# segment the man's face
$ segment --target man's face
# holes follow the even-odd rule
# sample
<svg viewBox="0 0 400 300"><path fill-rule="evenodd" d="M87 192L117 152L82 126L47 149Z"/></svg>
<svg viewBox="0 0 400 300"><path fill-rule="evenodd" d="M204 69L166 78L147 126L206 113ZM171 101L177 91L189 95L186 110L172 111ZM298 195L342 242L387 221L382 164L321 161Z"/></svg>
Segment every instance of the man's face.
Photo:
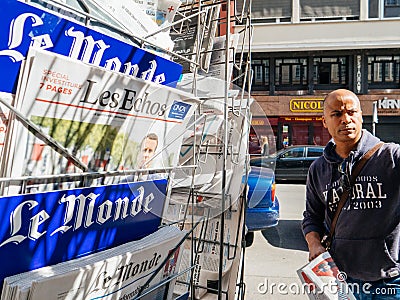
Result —
<svg viewBox="0 0 400 300"><path fill-rule="evenodd" d="M142 144L139 162L139 168L148 168L150 165L149 160L154 156L158 141L152 139L146 138L143 142Z"/></svg>
<svg viewBox="0 0 400 300"><path fill-rule="evenodd" d="M361 136L362 125L363 121L359 101L355 95L345 90L339 90L329 95L325 101L324 109L323 124L328 130L336 143L348 143L352 144L357 142Z"/></svg>

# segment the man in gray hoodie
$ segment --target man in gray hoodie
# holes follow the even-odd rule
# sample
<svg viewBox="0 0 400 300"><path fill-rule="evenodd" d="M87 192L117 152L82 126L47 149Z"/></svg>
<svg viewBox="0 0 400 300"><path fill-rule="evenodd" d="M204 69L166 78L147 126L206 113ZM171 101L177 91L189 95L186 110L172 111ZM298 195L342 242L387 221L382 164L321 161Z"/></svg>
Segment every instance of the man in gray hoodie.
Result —
<svg viewBox="0 0 400 300"><path fill-rule="evenodd" d="M347 275L348 281L357 286L354 292L357 299L400 299L400 154L400 145L386 142L368 161L360 173L340 214L336 225L334 237L329 251L339 269ZM321 237L328 232L341 195L351 173L352 167L366 152L381 141L362 128L363 119L359 99L352 91L341 89L330 93L325 97L324 104L323 124L328 130L332 138L325 147L324 154L310 166L306 189L306 205L302 227L309 250L309 260L313 259L326 250L321 244Z"/></svg>

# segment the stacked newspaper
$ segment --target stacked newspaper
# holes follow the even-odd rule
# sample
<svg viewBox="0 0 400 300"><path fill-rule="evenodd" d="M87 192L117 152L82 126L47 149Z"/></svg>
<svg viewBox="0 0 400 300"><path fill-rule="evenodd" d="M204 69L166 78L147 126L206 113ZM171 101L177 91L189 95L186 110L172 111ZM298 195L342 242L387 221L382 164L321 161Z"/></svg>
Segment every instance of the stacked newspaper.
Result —
<svg viewBox="0 0 400 300"><path fill-rule="evenodd" d="M239 34L235 33L229 35L229 41L228 45L229 49L225 49L226 45L226 35L222 36L218 36L214 37L213 42L212 52L208 72L200 71L200 74L207 77L216 78L221 80L225 80L225 69L226 65L228 66L227 75L229 81L233 73L233 63L235 58L239 40ZM226 57L226 51L228 51L228 57Z"/></svg>
<svg viewBox="0 0 400 300"><path fill-rule="evenodd" d="M225 172L227 193L230 197L229 204L236 204L241 192L241 185L243 177L245 174L245 158L247 149L248 129L249 125L248 118L243 114L237 115L233 113L228 113L228 119L225 123L222 116L217 114L204 114L193 122L189 121L189 125L185 134L184 134L182 146L180 150L179 161L180 165L197 165L198 167L192 175L192 170L183 169L176 172L172 183L173 193L171 199L182 204L187 202L187 194L180 193L180 189L190 187L193 183L196 192L203 194L202 201L210 207L216 208L220 207L220 193L222 189L222 169ZM222 146L224 142L227 142L228 152L228 159L224 162L223 150ZM228 135L228 139L224 141L224 126L227 127ZM219 103L218 99L213 102Z"/></svg>
<svg viewBox="0 0 400 300"><path fill-rule="evenodd" d="M160 1L160 8L158 8L158 1L145 1L147 4L140 4L133 0L126 1L112 0L90 0L98 5L98 8L103 10L112 17L119 22L122 27L126 29L134 35L147 40L151 43L165 50L172 51L174 44L168 33L160 30L155 17L157 16L159 20L159 24L162 24L167 19L168 5L169 3L163 3L166 1ZM170 4L171 11L176 10L180 3ZM172 21L173 15L172 16L168 16ZM154 17L150 17L150 15L154 15Z"/></svg>
<svg viewBox="0 0 400 300"><path fill-rule="evenodd" d="M12 276L5 279L2 292L1 299L8 300L19 299L17 300L70 299L130 299L139 294L148 287L152 287L178 272L181 256L181 252L177 246L186 233L173 226L166 226L140 240L132 242L91 255ZM149 299L171 299L168 295L168 286L164 284L154 291L157 295L152 293ZM153 274L154 278L148 283L149 279Z"/></svg>
<svg viewBox="0 0 400 300"><path fill-rule="evenodd" d="M175 15L178 9L181 4L181 0L131 0L140 6L139 7L159 26L164 25L163 27L168 24L172 23Z"/></svg>
<svg viewBox="0 0 400 300"><path fill-rule="evenodd" d="M242 180L245 175L245 158L247 147L249 124L248 117L242 113L235 114L229 111L228 118L225 122L218 109L221 105L217 99L208 100L207 109L201 103L200 108L204 113L197 118L192 118L184 137L179 159L180 164L187 165L194 164L198 166L194 172L183 170L176 172L172 182L172 192L167 212L163 217L169 221L178 221L184 219L186 228L192 228L191 220L198 221L203 219L204 223L199 224L193 234L193 239L197 242L193 248L192 241L188 241L184 244L181 268L185 269L193 263L192 258L196 265L193 272L194 293L196 299L211 299L221 282L222 289L230 292L234 290L238 268L241 227L243 223L241 208L243 204L242 198L240 198L243 188ZM173 293L181 295L186 291L186 285L178 283ZM222 177L225 176L225 206L221 206ZM228 158L224 161L222 144L227 142ZM185 274L179 277L179 282L188 282L190 274ZM185 191L192 185L194 197ZM223 236L224 246L220 247L221 233ZM222 229L221 214L224 214L224 226ZM220 282L219 270L222 266L222 277ZM228 133L224 140L224 128ZM221 250L224 258L220 260ZM227 298L234 297L233 293Z"/></svg>
<svg viewBox="0 0 400 300"><path fill-rule="evenodd" d="M11 130L12 129L8 126L10 114L9 109L5 106L0 104L0 177L3 177L3 173L4 167L2 166L3 162L2 157L4 156L3 152L5 147L5 140L7 132L7 130ZM10 94L0 92L0 98L10 104L14 101L14 96Z"/></svg>
<svg viewBox="0 0 400 300"><path fill-rule="evenodd" d="M210 54L210 58L208 68L207 70L201 69L195 78L194 73L183 73L181 79L176 86L181 90L186 91L192 91L195 82L197 96L208 98L223 98L225 94L226 76L229 82L233 74L234 59L235 59L239 38L239 34L231 34L229 37L228 50L226 48L226 36L218 36L213 38L212 49L210 47L208 54ZM233 85L229 84L228 97L231 98L238 96L238 89L231 89ZM227 72L224 71L227 64ZM228 51L228 57L226 55L226 51Z"/></svg>
<svg viewBox="0 0 400 300"><path fill-rule="evenodd" d="M183 56L195 63L199 63L201 69L207 71L210 65L211 56L214 40L217 30L218 20L221 8L221 2L214 0L200 1L202 5L183 5L180 10L181 14L175 16L175 21L180 21L172 27L170 35L174 43L174 52ZM186 73L194 71L194 64L193 64L174 56L173 60L183 65L183 72Z"/></svg>
<svg viewBox="0 0 400 300"><path fill-rule="evenodd" d="M330 252L324 252L307 264L298 270L297 271L299 277L307 291L310 299L315 300L356 300L345 280L347 275L339 270L329 253Z"/></svg>
<svg viewBox="0 0 400 300"><path fill-rule="evenodd" d="M243 226L243 213L239 206L238 210L228 210L224 213L225 222L222 230L220 211L204 208L196 207L188 211L187 221L193 218L197 220L201 217L209 215L211 217L197 226L193 233L193 240L186 240L182 249L183 254L180 270L182 272L193 264L193 258L195 266L192 277L194 288L195 299L216 299L217 296L215 292L218 288L219 282L219 268L222 267L222 272L221 285L223 290L228 292L227 299L234 299L235 288L238 269L238 263L240 259L239 249L241 246L240 234ZM189 273L185 273L180 276L174 290L174 294L181 295L187 291L187 286L182 282L189 282L191 279ZM219 245L221 233L225 234L223 247ZM187 222L185 226L190 229L193 225ZM220 252L223 251L223 258L220 262Z"/></svg>

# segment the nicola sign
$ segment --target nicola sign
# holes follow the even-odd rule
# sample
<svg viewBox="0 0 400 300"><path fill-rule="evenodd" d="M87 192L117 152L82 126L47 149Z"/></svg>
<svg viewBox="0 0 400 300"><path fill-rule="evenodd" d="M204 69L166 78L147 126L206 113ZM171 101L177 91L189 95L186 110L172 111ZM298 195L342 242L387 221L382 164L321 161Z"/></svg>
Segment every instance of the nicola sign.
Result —
<svg viewBox="0 0 400 300"><path fill-rule="evenodd" d="M297 99L291 99L290 102L290 111L295 112L303 112L301 113L308 112L312 112L314 113L319 112L317 113L323 112L323 99L318 99L316 98L312 99L308 99L301 98Z"/></svg>
<svg viewBox="0 0 400 300"><path fill-rule="evenodd" d="M0 19L0 66L2 71L0 75L0 92L15 93L18 75L21 63L26 57L29 47L35 47L80 60L84 62L122 73L131 76L137 77L164 85L175 86L182 72L182 66L159 56L101 33L69 20L19 1L13 0L2 0L2 9L4 13Z"/></svg>

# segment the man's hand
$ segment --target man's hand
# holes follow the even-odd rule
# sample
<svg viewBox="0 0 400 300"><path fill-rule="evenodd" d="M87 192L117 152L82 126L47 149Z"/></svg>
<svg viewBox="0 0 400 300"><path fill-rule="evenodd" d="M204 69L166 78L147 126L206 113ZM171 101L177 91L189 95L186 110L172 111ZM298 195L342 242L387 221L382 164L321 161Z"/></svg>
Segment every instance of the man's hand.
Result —
<svg viewBox="0 0 400 300"><path fill-rule="evenodd" d="M310 261L316 258L316 257L324 252L326 252L326 250L321 244L320 239L321 239L319 234L316 232L310 232L306 234L305 238L307 242L309 250L309 261Z"/></svg>

